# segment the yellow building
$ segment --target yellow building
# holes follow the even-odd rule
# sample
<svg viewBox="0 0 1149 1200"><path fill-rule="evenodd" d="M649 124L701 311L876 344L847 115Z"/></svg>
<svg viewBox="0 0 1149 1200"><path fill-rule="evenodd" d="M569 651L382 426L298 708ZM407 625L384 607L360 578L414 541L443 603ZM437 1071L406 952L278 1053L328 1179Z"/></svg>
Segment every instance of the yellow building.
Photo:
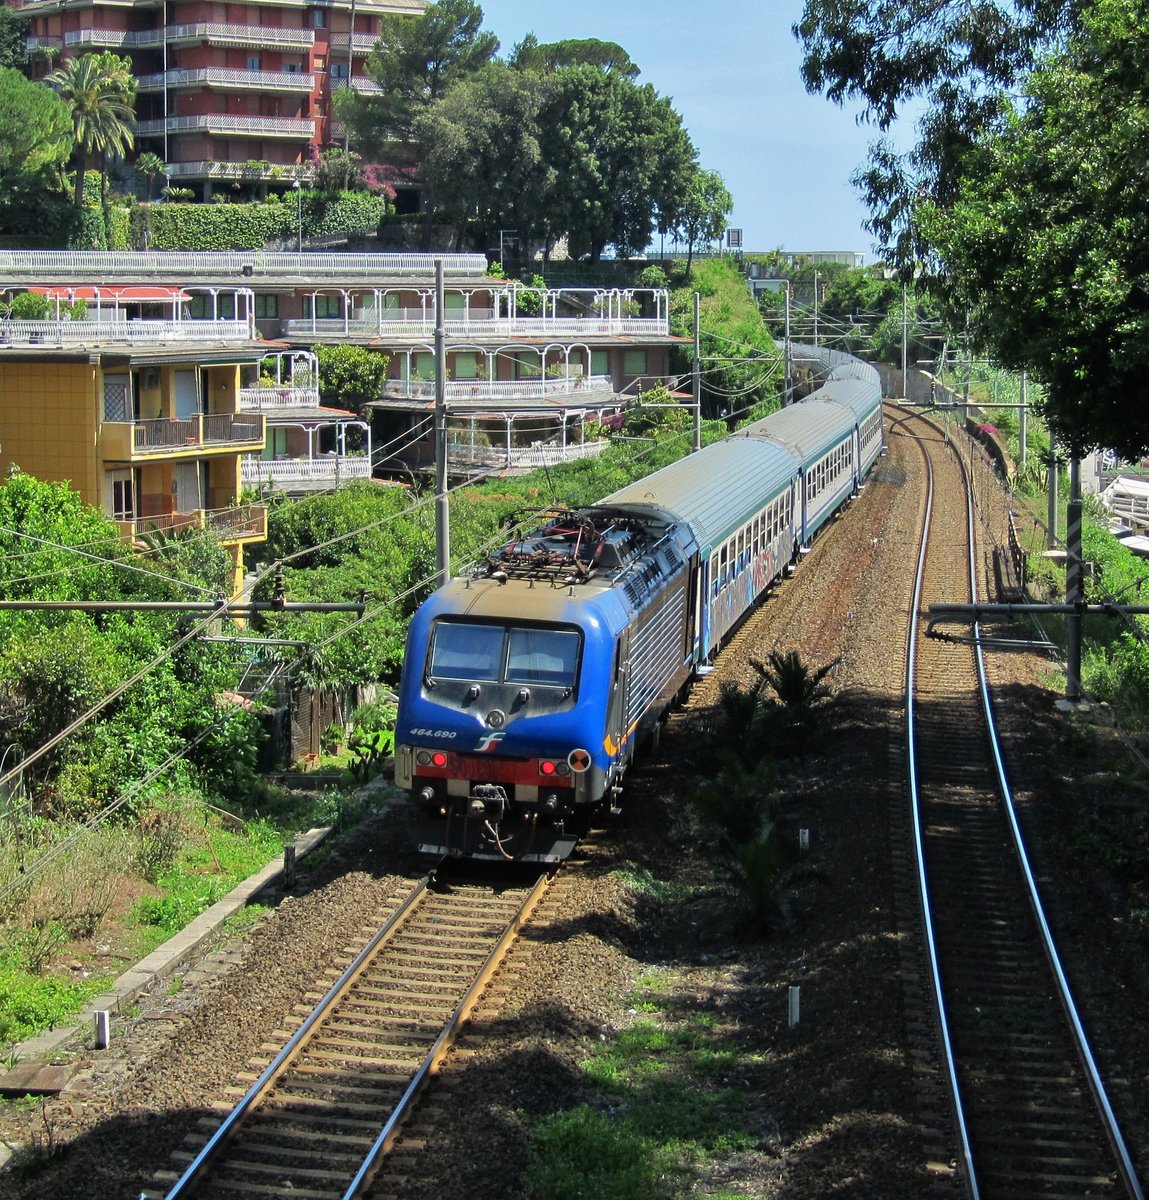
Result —
<svg viewBox="0 0 1149 1200"><path fill-rule="evenodd" d="M166 325L161 345L134 322L109 323L41 321L0 324L0 471L13 465L42 480L69 483L85 500L115 520L127 538L153 530L212 529L233 554L235 594L242 583L242 545L266 539L266 506L242 504L241 461L245 454L260 454L266 442L263 414L239 411L241 367L257 365L269 346L250 339L242 322L230 337L210 343L192 341L195 323L142 322L138 325Z"/></svg>

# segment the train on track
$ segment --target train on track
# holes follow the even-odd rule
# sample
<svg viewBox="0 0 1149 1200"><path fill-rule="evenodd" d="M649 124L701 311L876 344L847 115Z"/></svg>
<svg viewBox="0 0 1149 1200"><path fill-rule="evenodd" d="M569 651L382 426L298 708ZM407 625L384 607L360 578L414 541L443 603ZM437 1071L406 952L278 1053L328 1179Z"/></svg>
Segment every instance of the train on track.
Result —
<svg viewBox="0 0 1149 1200"><path fill-rule="evenodd" d="M794 567L821 527L858 493L884 446L880 380L875 368L843 354L804 348L821 384L810 395L582 509L552 512L469 571L443 585L419 607L409 627L396 724L395 777L415 802L415 841L427 854L555 863L569 856L590 819L616 806L624 772L689 682L712 663L721 644L780 576Z"/></svg>

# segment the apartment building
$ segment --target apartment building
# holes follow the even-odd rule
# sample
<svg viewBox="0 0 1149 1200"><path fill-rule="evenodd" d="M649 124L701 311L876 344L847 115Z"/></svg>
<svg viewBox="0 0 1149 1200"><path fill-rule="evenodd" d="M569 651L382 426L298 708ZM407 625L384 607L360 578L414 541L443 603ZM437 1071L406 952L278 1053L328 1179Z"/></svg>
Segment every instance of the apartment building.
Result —
<svg viewBox="0 0 1149 1200"><path fill-rule="evenodd" d="M0 473L14 465L39 479L69 483L85 501L115 519L125 537L135 538L150 532L211 528L230 551L233 563L233 594L242 584L242 546L267 538L267 511L264 505L242 503L241 465L245 456L263 454L266 422L262 413L241 411L240 396L242 374L257 369L268 347L252 339L250 325L245 321L186 322L152 318L87 320L50 319L33 321L0 320Z"/></svg>
<svg viewBox="0 0 1149 1200"><path fill-rule="evenodd" d="M239 321L274 345L243 374L237 410L262 413L270 432L258 460L243 463L245 485L271 484L288 493L310 486L333 487L350 478L396 474L430 466L434 452L433 429L438 312L437 265L443 263L442 329L450 432L449 466L458 473L526 470L598 453L604 445L593 433L654 386L678 384L671 370L671 352L689 340L670 334L668 292L664 289L526 288L489 276L483 254L216 253L0 251L0 292L99 285L100 296L137 296L141 288L171 289L184 298L177 310L182 329L220 321ZM368 429L351 414L320 408L317 379L303 357L316 345L359 345L386 357L386 378Z"/></svg>
<svg viewBox="0 0 1149 1200"><path fill-rule="evenodd" d="M137 149L157 153L167 165L170 184L191 188L206 201L218 187L240 180L278 191L310 177L316 152L341 143L341 132L332 117L332 93L343 85L366 91L376 87L364 74L365 59L377 41L383 15L420 15L428 0L155 0L15 0L14 7L31 21L27 47L33 53L34 75L42 75L61 62L84 53L111 51L131 58L139 84L137 100Z"/></svg>

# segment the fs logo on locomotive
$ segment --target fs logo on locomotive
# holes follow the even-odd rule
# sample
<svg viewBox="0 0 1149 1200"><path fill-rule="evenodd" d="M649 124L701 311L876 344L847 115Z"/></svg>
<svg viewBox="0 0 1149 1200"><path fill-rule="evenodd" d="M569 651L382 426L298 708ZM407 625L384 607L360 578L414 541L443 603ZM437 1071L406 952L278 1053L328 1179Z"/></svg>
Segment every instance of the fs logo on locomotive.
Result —
<svg viewBox="0 0 1149 1200"><path fill-rule="evenodd" d="M505 731L501 731L485 735L480 740L474 749L479 753L488 752L493 752L496 746L506 735Z"/></svg>

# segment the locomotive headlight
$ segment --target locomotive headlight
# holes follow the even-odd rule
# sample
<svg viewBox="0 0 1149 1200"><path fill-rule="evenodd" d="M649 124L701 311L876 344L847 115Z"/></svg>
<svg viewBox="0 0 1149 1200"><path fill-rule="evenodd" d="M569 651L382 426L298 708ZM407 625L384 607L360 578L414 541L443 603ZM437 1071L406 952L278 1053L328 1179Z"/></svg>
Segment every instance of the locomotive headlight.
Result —
<svg viewBox="0 0 1149 1200"><path fill-rule="evenodd" d="M419 750L416 754L416 760L418 764L423 766L430 765L432 760L432 756L430 752L426 750Z"/></svg>
<svg viewBox="0 0 1149 1200"><path fill-rule="evenodd" d="M546 776L550 776L556 774L557 769L555 761L544 760L539 763L539 769L540 773Z"/></svg>
<svg viewBox="0 0 1149 1200"><path fill-rule="evenodd" d="M447 763L447 756L442 752L435 752L431 757L431 764L440 768L445 767Z"/></svg>
<svg viewBox="0 0 1149 1200"><path fill-rule="evenodd" d="M571 768L566 761L555 763L555 770L558 775L563 776L569 776L571 773Z"/></svg>
<svg viewBox="0 0 1149 1200"><path fill-rule="evenodd" d="M506 714L502 710L494 709L489 712L486 717L486 722L489 727L496 729L502 728L506 720Z"/></svg>

